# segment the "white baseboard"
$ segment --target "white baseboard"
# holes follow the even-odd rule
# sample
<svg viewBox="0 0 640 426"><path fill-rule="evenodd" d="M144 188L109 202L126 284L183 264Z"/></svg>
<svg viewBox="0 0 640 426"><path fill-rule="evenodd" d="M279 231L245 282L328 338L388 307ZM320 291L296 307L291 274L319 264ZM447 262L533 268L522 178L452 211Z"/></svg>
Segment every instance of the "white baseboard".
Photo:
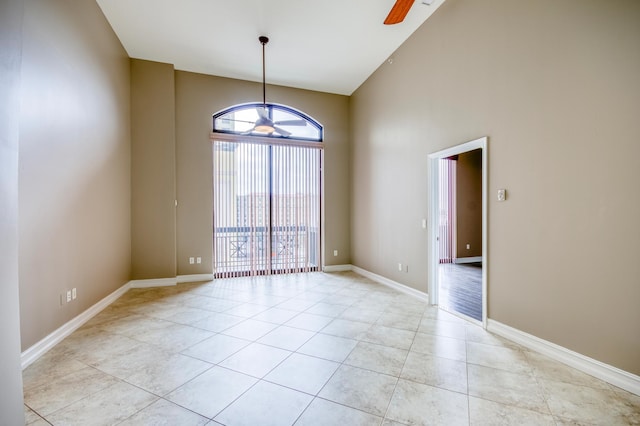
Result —
<svg viewBox="0 0 640 426"><path fill-rule="evenodd" d="M173 286L177 285L178 281L177 278L162 278L158 279L151 279L137 280L133 280L129 282L131 288L145 288L154 287Z"/></svg>
<svg viewBox="0 0 640 426"><path fill-rule="evenodd" d="M214 274L193 274L191 275L179 275L177 278L177 283L198 282L208 281L212 281L214 278Z"/></svg>
<svg viewBox="0 0 640 426"><path fill-rule="evenodd" d="M456 264L473 263L482 262L484 257L480 256L476 256L474 257L468 257L456 258L454 261L455 265Z"/></svg>
<svg viewBox="0 0 640 426"><path fill-rule="evenodd" d="M80 314L63 325L26 350L21 355L21 365L23 370L30 365L49 350L87 322L116 300L131 288L144 288L168 286L173 286L179 283L206 281L213 280L213 274L200 274L196 275L191 275L179 276L175 278L170 278L139 280L134 280L130 281Z"/></svg>
<svg viewBox="0 0 640 426"><path fill-rule="evenodd" d="M542 339L506 325L494 320L489 319L487 325L487 330L552 358L556 360L609 383L637 395L640 395L640 376L633 374L596 360L553 343Z"/></svg>
<svg viewBox="0 0 640 426"><path fill-rule="evenodd" d="M180 283L210 281L214 279L214 274L193 274L191 275L181 275L174 278L145 279L143 280L134 280L130 281L131 288L148 288L153 287L174 286Z"/></svg>
<svg viewBox="0 0 640 426"><path fill-rule="evenodd" d="M395 289L403 293L407 294L427 303L428 301L428 294L417 290L382 276L371 272L356 266L352 265L351 270L363 276L379 283Z"/></svg>
<svg viewBox="0 0 640 426"><path fill-rule="evenodd" d="M352 271L352 265L348 264L344 264L346 265L327 265L323 266L323 272L328 272L326 273L335 272L341 272Z"/></svg>
<svg viewBox="0 0 640 426"><path fill-rule="evenodd" d="M130 287L130 283L127 283L89 308L54 331L26 350L21 355L21 364L23 370L30 365L49 350L87 322L124 294Z"/></svg>

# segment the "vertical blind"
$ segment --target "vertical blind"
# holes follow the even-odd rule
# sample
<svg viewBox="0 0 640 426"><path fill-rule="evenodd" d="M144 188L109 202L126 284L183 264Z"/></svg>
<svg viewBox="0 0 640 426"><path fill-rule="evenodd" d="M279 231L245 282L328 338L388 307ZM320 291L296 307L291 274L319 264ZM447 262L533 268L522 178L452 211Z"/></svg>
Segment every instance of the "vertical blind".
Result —
<svg viewBox="0 0 640 426"><path fill-rule="evenodd" d="M257 143L246 141L214 141L214 213L213 222L214 272L217 277L227 277L315 271L319 269L320 261L321 161L321 148L300 146Z"/></svg>
<svg viewBox="0 0 640 426"><path fill-rule="evenodd" d="M453 263L455 258L455 223L456 207L455 198L456 194L455 190L456 184L456 161L452 159L439 159L439 207L440 211L439 220L438 246L439 250L439 263Z"/></svg>

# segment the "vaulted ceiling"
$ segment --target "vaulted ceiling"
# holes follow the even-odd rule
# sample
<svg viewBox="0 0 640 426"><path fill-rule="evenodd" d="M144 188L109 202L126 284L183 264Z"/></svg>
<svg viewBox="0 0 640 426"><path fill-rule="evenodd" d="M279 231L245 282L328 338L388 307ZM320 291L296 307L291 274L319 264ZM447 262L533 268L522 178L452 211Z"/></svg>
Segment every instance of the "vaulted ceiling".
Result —
<svg viewBox="0 0 640 426"><path fill-rule="evenodd" d="M253 81L262 81L261 45L257 36L266 35L271 39L266 48L267 83L339 94L350 95L446 0L436 0L429 6L417 0L402 23L389 26L382 23L396 0L179 0L96 0L128 53L130 57L174 64L175 69Z"/></svg>

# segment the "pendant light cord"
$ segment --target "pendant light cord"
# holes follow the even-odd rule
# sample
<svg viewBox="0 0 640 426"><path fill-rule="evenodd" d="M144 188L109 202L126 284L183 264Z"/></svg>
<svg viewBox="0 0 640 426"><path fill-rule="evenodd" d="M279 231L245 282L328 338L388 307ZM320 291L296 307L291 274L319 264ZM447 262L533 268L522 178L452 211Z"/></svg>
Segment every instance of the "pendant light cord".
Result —
<svg viewBox="0 0 640 426"><path fill-rule="evenodd" d="M266 87L265 66L265 46L268 41L269 41L268 37L264 36L260 36L259 39L262 45L262 55L263 87L263 105L266 109Z"/></svg>

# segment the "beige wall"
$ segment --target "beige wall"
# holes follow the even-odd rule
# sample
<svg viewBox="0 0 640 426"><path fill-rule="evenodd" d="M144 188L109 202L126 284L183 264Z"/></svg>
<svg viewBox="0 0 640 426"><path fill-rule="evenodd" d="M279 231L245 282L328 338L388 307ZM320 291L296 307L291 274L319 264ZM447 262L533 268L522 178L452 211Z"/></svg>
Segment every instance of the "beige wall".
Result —
<svg viewBox="0 0 640 426"><path fill-rule="evenodd" d="M19 141L20 75L23 13L24 5L22 0L0 1L0 94L0 173L0 249L0 335L0 425L24 425L22 381L20 355L20 342L18 266L18 151Z"/></svg>
<svg viewBox="0 0 640 426"><path fill-rule="evenodd" d="M176 214L175 201L176 197L175 128L175 99L174 70L173 65L132 59L131 65L131 185L132 279L146 279L176 277Z"/></svg>
<svg viewBox="0 0 640 426"><path fill-rule="evenodd" d="M426 288L427 237L419 225L427 210L427 154L483 136L489 136L489 216L488 313L490 318L635 374L640 374L640 297L638 249L640 238L639 144L640 76L640 1L550 0L448 0L394 55L393 65L385 63L352 95L352 261L357 265L425 292ZM509 199L499 204L493 195L498 188L508 188ZM405 258L410 266L408 274L396 272L395 265Z"/></svg>
<svg viewBox="0 0 640 426"><path fill-rule="evenodd" d="M456 257L461 258L482 256L482 150L478 149L458 155L456 165ZM470 248L465 247L469 244Z"/></svg>
<svg viewBox="0 0 640 426"><path fill-rule="evenodd" d="M297 107L325 125L325 219L326 255L339 249L340 257L326 256L327 265L351 263L426 292L427 233L419 226L427 211L427 154L488 134L490 194L503 187L509 189L509 201L499 204L489 197L489 318L640 375L640 322L637 247L640 238L639 143L640 85L636 84L640 69L640 3L633 1L568 0L564 1L449 0L394 55L393 64L384 64L351 98L269 85L267 100ZM136 277L211 273L211 115L225 106L260 99L260 84L182 72L170 73L171 66L130 61L94 2L39 0L25 3L19 125L19 261L22 346L24 350L129 280L132 258ZM2 126L2 173L15 173L15 128ZM156 113L168 121L156 135L152 111L144 111L146 93L160 101ZM10 206L15 196L15 179L9 176L0 194ZM59 307L59 295L72 287L78 288L78 300ZM16 248L8 241L5 273L10 283L16 273L10 262ZM9 234L15 231L15 208L4 209ZM132 111L134 147L130 145L129 77L132 83ZM175 194L179 202L171 238L172 213L167 204ZM9 347L7 375L15 374L15 356ZM153 228L161 230L162 247L150 243ZM203 265L188 265L188 256L203 256ZM150 165L141 159L160 146ZM409 272L397 273L397 262L409 265ZM157 215L147 216L150 205L162 207ZM176 139L170 140L172 107ZM16 295L10 284L6 289L9 301ZM175 84L175 100L171 103L169 85ZM148 181L145 169L163 183ZM10 327L12 305L4 313ZM15 124L15 112L6 118ZM16 343L15 333L5 336Z"/></svg>
<svg viewBox="0 0 640 426"><path fill-rule="evenodd" d="M178 275L203 274L212 273L212 146L210 139L213 113L235 104L256 101L261 98L261 85L256 83L177 71L176 76L176 108L177 220L177 253ZM267 86L267 101L289 105L308 114L325 126L324 172L325 176L325 247L330 256L326 258L326 264L348 264L350 260L349 197L349 97L276 86ZM190 265L187 259L192 256L202 256L203 264ZM335 248L340 252L338 257L332 256Z"/></svg>
<svg viewBox="0 0 640 426"><path fill-rule="evenodd" d="M19 187L19 263L22 349L26 349L127 282L130 274L130 137L129 114L129 59L96 3L79 0L35 0L25 2L20 127ZM78 295L76 301L60 306L59 295L75 287Z"/></svg>

